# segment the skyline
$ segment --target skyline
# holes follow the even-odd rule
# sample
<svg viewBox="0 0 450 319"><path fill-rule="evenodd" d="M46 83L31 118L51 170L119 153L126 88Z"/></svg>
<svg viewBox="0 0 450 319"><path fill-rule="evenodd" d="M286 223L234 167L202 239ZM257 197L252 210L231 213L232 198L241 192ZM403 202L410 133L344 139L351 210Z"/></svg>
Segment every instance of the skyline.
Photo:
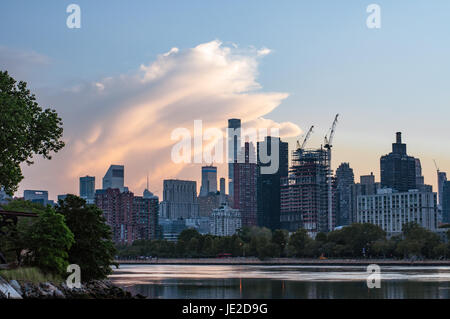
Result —
<svg viewBox="0 0 450 319"><path fill-rule="evenodd" d="M210 168L214 168L215 172L217 172L219 166L227 170L228 163L224 163L220 164L214 163L210 164L206 163L198 164L198 163L193 166L198 166L201 170L201 174L200 181L196 180L183 179L175 177L176 178L164 178L161 182L164 184L165 181L171 181L175 180L184 181L191 181L196 182L197 186L196 193L197 191L197 196L202 196L201 191L203 183L204 175L204 169ZM104 180L112 168L118 167L122 167L122 170L126 170L125 169L124 165L115 163L116 164L110 164L102 180L103 186L101 187L97 187L97 183L99 183L101 176L92 176L88 175L79 177L79 189L81 189L81 179L86 178L94 178L94 190L104 190ZM360 178L372 176L375 183L381 183L381 175L377 180L377 176L372 170L369 174L355 175L354 179L356 185L360 183ZM227 180L226 176L220 176L215 173L216 179L215 183L217 184L222 178L226 181ZM288 154L289 170L291 169L292 149ZM353 170L349 162L341 162L338 166L346 165ZM35 189L31 190L27 189L23 192L30 191L40 191L49 192L44 189ZM148 178L146 175L147 181L146 187L143 192L149 190L153 191L148 185ZM434 185L427 184L433 186L433 192L438 194L438 188L434 189ZM124 181L127 174L122 175L122 183L125 183ZM120 188L125 187L128 191L128 186L125 184L121 187L112 187L115 188ZM390 154L391 152L381 155L380 159ZM334 176L336 176L337 166L333 171ZM314 148L306 147L305 150L314 150ZM139 193L130 189L129 191L134 193L135 195ZM75 192L69 194L77 195L81 196L82 195ZM400 133L401 137L401 132L396 132L397 140ZM68 194L57 194L63 196ZM242 149L245 149L244 145L242 145ZM416 159L420 161L420 157ZM19 193L16 197L20 197ZM396 143L392 143L393 146ZM407 150L407 145L405 144ZM396 142L398 143L398 139ZM439 172L443 172L442 170ZM154 195L158 196L157 194Z"/></svg>
<svg viewBox="0 0 450 319"><path fill-rule="evenodd" d="M389 153L395 132L401 131L408 146L408 154L421 159L425 181L436 191L437 179L434 158L442 171L450 171L450 148L446 148L449 92L445 87L445 76L450 66L448 59L450 47L443 39L449 23L445 13L450 11L449 2L439 1L427 7L425 1L378 1L382 11L382 27L378 31L365 28L366 3L351 1L344 4L322 1L311 4L294 2L257 4L252 1L223 3L135 2L122 11L124 3L77 1L82 10L82 29L70 30L65 27L67 3L33 3L18 1L0 5L0 68L8 70L16 80L26 80L42 106L55 108L64 121L66 147L50 161L37 160L33 166L24 168L25 179L20 183L19 196L26 189L47 189L52 199L63 193L77 193L79 176L96 176L97 186L110 164L124 164L127 170L125 184L137 194L146 187L146 171L150 171L150 189L161 198L163 178L194 179L200 184L200 164L183 167L166 164L159 150L146 145L153 137L164 142L157 147L169 148L170 131L175 127L188 127L199 114L211 126L224 128L228 118L237 117L251 123L262 117L286 127L290 149L294 148L297 134L314 124L316 126L308 147L320 146L335 113L341 113L333 148L333 170L342 162L349 162L357 177L374 173L379 181L379 157ZM139 111L157 119L134 123L140 128L122 130L123 123L140 117ZM143 85L142 80L164 66L169 68L164 76L160 74ZM198 60L198 51L202 51L214 60ZM218 165L218 176L227 177L226 167ZM8 32L10 24L15 26L15 35ZM230 99L216 99L224 94L229 94ZM158 96L156 89L168 88ZM218 106L224 111L211 109L211 105ZM159 107L148 102L161 101ZM233 71L231 80L226 77Z"/></svg>

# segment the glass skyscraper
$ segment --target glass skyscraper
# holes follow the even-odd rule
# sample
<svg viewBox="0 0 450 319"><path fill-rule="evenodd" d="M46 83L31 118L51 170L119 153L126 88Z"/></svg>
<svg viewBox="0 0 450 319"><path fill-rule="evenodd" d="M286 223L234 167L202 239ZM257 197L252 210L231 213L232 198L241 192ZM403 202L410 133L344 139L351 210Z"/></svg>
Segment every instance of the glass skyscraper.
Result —
<svg viewBox="0 0 450 319"><path fill-rule="evenodd" d="M380 160L381 182L382 187L390 188L402 192L406 192L409 190L417 188L416 183L416 158L407 155L406 144L402 143L401 132L396 132L396 143L392 143L392 152L387 155L382 156Z"/></svg>
<svg viewBox="0 0 450 319"><path fill-rule="evenodd" d="M86 176L84 177L80 177L79 186L80 197L87 200L94 200L95 196L95 177L91 176Z"/></svg>

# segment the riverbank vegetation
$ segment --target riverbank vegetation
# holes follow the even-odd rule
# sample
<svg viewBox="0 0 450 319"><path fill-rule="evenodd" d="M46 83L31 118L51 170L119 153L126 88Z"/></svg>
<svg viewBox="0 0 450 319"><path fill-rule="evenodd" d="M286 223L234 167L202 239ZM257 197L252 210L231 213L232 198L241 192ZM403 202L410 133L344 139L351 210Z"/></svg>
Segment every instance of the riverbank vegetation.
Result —
<svg viewBox="0 0 450 319"><path fill-rule="evenodd" d="M67 276L67 265L76 263L81 269L81 281L86 282L92 280L100 280L105 278L112 272L111 267L116 251L112 241L110 228L106 224L101 210L94 205L90 205L84 200L74 195L69 195L54 208L22 200L15 200L3 206L4 210L23 212L34 212L38 217L19 217L17 223L9 222L0 229L0 250L8 262L13 268L17 268L16 272L10 272L11 277L14 273L19 277L30 272L39 277L38 272L42 272L44 276L56 278L63 278Z"/></svg>
<svg viewBox="0 0 450 319"><path fill-rule="evenodd" d="M18 268L5 270L0 270L0 277L8 281L12 280L16 280L22 282L30 282L36 284L44 282L62 282L62 278L59 276L51 274L46 274L36 267L22 267Z"/></svg>
<svg viewBox="0 0 450 319"><path fill-rule="evenodd" d="M308 236L306 230L301 229L291 234L284 230L276 230L272 232L268 229L259 227L245 228L233 236L220 237L209 235L202 235L193 229L184 230L180 235L177 242L171 242L164 240L139 240L128 246L118 246L118 258L123 259L132 259L144 257L177 258L202 258L222 256L243 257L257 257L263 260L269 258L286 257L309 258L380 258L403 259L447 259L450 255L450 245L441 239L439 235L427 230L415 223L404 224L403 234L387 238L386 233L378 226L371 224L355 224L327 233L319 233L314 240ZM448 237L450 232L446 232Z"/></svg>

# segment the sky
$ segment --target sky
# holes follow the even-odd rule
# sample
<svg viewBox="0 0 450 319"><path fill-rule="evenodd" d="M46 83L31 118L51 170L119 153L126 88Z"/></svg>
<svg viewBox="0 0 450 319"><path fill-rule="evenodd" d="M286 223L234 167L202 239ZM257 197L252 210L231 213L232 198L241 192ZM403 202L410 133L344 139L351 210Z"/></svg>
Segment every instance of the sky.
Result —
<svg viewBox="0 0 450 319"><path fill-rule="evenodd" d="M192 128L194 120L202 119L205 127L225 128L228 118L236 117L255 127L279 127L281 136L290 143L291 150L311 125L316 126L308 147L320 147L336 113L340 113L333 144L333 169L343 162L349 162L357 177L373 172L379 181L379 157L390 152L397 131L401 131L410 155L420 158L426 183L436 186L435 158L441 171L450 171L449 122L450 115L449 100L450 43L448 39L450 3L446 0L348 1L288 1L215 0L177 1L117 1L5 0L0 2L0 69L9 71L14 78L27 82L42 106L54 108L63 119L66 147L49 161L38 159L32 167L23 166L24 178L16 195L22 196L24 189L45 189L54 200L58 194L78 193L78 177L87 175L96 176L96 187L101 189L101 179L111 164L125 164L125 184L135 193L142 194L149 174L151 190L161 197L163 178L200 179L200 164L174 164L170 156L174 142L170 135L176 127ZM73 2L81 7L81 29L68 29L66 8ZM366 24L368 4L377 3L381 10L381 29L369 29ZM226 165L219 165L219 177L227 176Z"/></svg>

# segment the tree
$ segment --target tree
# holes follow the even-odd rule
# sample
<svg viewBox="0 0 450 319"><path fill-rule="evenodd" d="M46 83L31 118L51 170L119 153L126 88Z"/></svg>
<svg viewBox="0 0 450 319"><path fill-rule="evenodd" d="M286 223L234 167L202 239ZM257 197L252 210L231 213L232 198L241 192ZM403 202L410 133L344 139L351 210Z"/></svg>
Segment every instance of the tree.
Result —
<svg viewBox="0 0 450 319"><path fill-rule="evenodd" d="M14 251L16 256L16 260L18 265L26 264L40 268L42 271L59 275L65 274L68 263L68 251L74 241L72 233L65 223L64 218L61 214L57 214L53 208L49 206L45 207L40 204L22 200L15 200L3 207L9 211L32 212L38 214L38 218L20 218L17 225L12 228L6 239L9 243L9 250Z"/></svg>
<svg viewBox="0 0 450 319"><path fill-rule="evenodd" d="M403 254L404 257L409 256L417 256L429 258L433 257L435 253L434 248L439 245L440 241L439 235L436 234L422 227L418 224L414 222L410 222L403 225L402 227L404 238L398 245L397 249L400 254Z"/></svg>
<svg viewBox="0 0 450 319"><path fill-rule="evenodd" d="M187 243L193 238L198 238L200 237L200 233L195 229L193 228L189 228L184 230L179 234L178 240L185 241L183 242Z"/></svg>
<svg viewBox="0 0 450 319"><path fill-rule="evenodd" d="M372 245L378 240L386 239L386 234L379 226L368 223L361 224L359 223L355 223L341 229L330 232L327 237L327 240L336 244L335 251L336 254L342 256L350 256L357 257L362 256L364 250L369 255Z"/></svg>
<svg viewBox="0 0 450 319"><path fill-rule="evenodd" d="M65 216L66 223L74 235L75 242L69 250L69 259L70 263L79 265L81 269L81 276L83 281L87 281L95 279L105 279L111 272L111 266L113 263L116 250L111 239L111 229L106 223L101 210L97 206L86 204L86 201L74 195L68 195L64 200L60 200L57 207L57 211Z"/></svg>
<svg viewBox="0 0 450 319"><path fill-rule="evenodd" d="M293 247L293 252L295 256L300 257L304 255L304 249L308 242L312 240L307 233L308 232L304 229L299 229L293 234L291 236L289 240L289 246Z"/></svg>
<svg viewBox="0 0 450 319"><path fill-rule="evenodd" d="M32 253L33 259L33 264L45 272L52 273L63 276L66 272L67 266L69 265L68 258L68 252L74 242L74 236L73 234L64 222L64 216L55 212L51 207L47 207L44 211L40 213L37 221L31 225L29 235L28 246Z"/></svg>
<svg viewBox="0 0 450 319"><path fill-rule="evenodd" d="M33 155L41 155L47 159L51 159L51 152L57 152L64 147L64 143L61 139L63 132L62 121L54 110L48 108L44 110L40 107L36 101L35 95L28 90L26 83L21 81L17 85L15 80L6 72L0 71L0 148L0 188L3 187L6 192L11 195L17 190L18 183L23 179L20 164L24 162L29 165L33 164Z"/></svg>
<svg viewBox="0 0 450 319"><path fill-rule="evenodd" d="M0 216L0 224L4 225L0 230L0 252L5 254L7 260L16 262L20 267L23 258L22 251L28 248L28 239L31 224L37 220L36 218L26 217L18 217L17 224L14 224L12 220L7 218L4 216ZM42 205L22 200L15 200L2 207L7 211L28 212L32 212L37 213L41 212L45 209Z"/></svg>
<svg viewBox="0 0 450 319"><path fill-rule="evenodd" d="M282 230L278 229L274 231L272 237L272 243L274 243L278 248L279 253L280 251L280 255L283 255L287 244L288 242L288 233L286 230Z"/></svg>

